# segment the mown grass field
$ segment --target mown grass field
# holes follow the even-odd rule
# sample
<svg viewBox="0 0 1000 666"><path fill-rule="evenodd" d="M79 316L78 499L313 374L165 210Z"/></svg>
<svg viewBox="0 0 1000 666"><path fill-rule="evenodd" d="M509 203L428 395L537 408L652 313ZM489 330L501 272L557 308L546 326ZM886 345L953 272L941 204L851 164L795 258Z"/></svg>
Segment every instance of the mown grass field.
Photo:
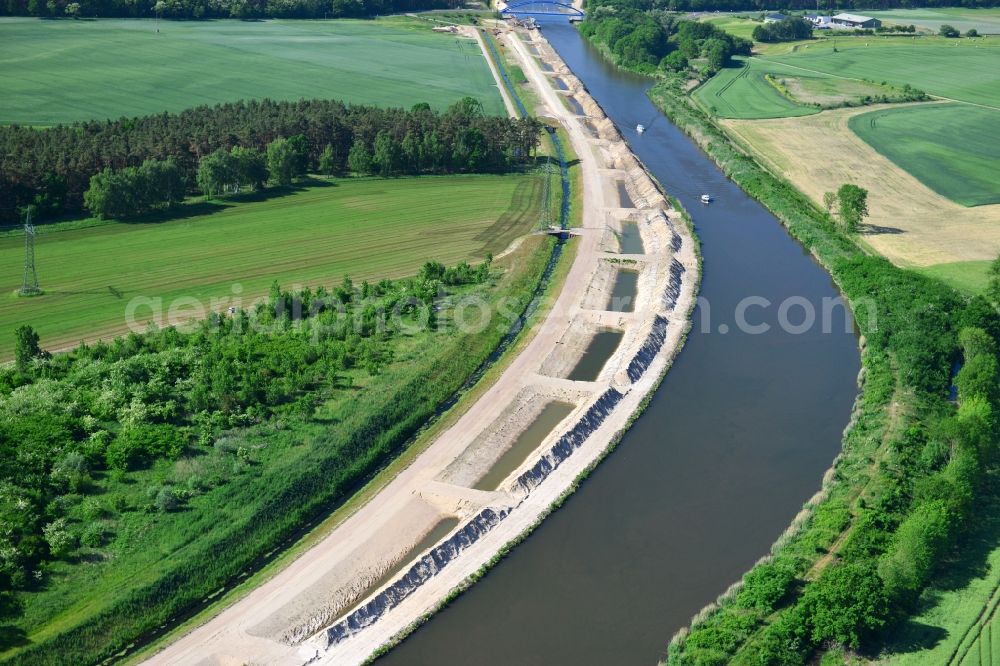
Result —
<svg viewBox="0 0 1000 666"><path fill-rule="evenodd" d="M0 18L0 91L0 123L44 125L182 110L197 105L264 97L273 99L332 98L354 103L407 107L424 100L439 110L469 94L481 100L487 113L503 115L502 101L476 42L431 32L431 23L400 17L374 21L160 21L140 20L49 21L23 18Z"/></svg>
<svg viewBox="0 0 1000 666"><path fill-rule="evenodd" d="M208 308L213 298L241 298L244 304L265 293L275 279L282 285L336 285L347 272L357 281L411 275L430 258L449 264L464 260L481 260L488 252L499 253L538 222L535 211L542 192L537 177L525 175L487 176L462 176L353 180L314 185L266 199L187 204L170 220L104 224L85 229L41 232L36 241L37 266L44 296L20 299L12 294L20 284L23 258L23 239L17 235L0 238L0 359L12 356L14 328L28 322L39 332L43 345L51 349L74 345L82 339L126 332L126 307L134 297L162 298L164 320L172 302L191 297ZM141 320L150 316L149 307L135 312ZM231 303L223 302L215 309L223 309ZM188 316L197 312L181 308Z"/></svg>
<svg viewBox="0 0 1000 666"><path fill-rule="evenodd" d="M951 40L934 37L908 37L869 37L825 39L796 44L785 52L768 55L766 60L799 68L800 73L818 73L883 82L900 86L907 84L933 95L1000 108L1000 38Z"/></svg>
<svg viewBox="0 0 1000 666"><path fill-rule="evenodd" d="M721 13L717 15L704 16L699 19L703 22L710 23L730 34L747 39L752 39L752 35L754 28L761 22L752 20L747 13L733 14Z"/></svg>
<svg viewBox="0 0 1000 666"><path fill-rule="evenodd" d="M724 69L695 91L693 96L706 110L718 117L738 119L753 119L787 117L809 115L819 112L818 108L797 104L782 94L764 78L767 74L778 75L801 76L802 73L788 67L758 59L738 58L739 66Z"/></svg>
<svg viewBox="0 0 1000 666"><path fill-rule="evenodd" d="M949 263L917 268L918 272L941 280L950 286L967 295L971 296L983 293L989 281L989 268L992 261L972 261L966 262Z"/></svg>
<svg viewBox="0 0 1000 666"><path fill-rule="evenodd" d="M930 30L937 31L942 24L950 24L964 33L970 29L975 29L982 34L1000 34L1000 8L980 8L974 9L955 7L944 7L942 8L900 9L884 11L864 11L865 15L879 18L885 23L911 25Z"/></svg>
<svg viewBox="0 0 1000 666"><path fill-rule="evenodd" d="M934 104L881 110L856 116L850 119L848 127L874 148L938 193L967 207L1000 202L1000 143L996 140L1000 132L1000 111L962 104Z"/></svg>

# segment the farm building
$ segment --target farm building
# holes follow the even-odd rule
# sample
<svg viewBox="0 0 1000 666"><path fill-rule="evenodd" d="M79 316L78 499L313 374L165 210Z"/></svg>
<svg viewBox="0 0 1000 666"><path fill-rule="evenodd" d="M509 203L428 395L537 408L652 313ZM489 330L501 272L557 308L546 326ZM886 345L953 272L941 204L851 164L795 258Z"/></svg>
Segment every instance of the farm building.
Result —
<svg viewBox="0 0 1000 666"><path fill-rule="evenodd" d="M822 15L812 14L807 14L803 17L812 23L815 29L831 29L831 17Z"/></svg>
<svg viewBox="0 0 1000 666"><path fill-rule="evenodd" d="M881 26L881 20L871 17L846 13L842 13L832 17L831 21L832 27L857 29L861 28L868 29L873 29Z"/></svg>
<svg viewBox="0 0 1000 666"><path fill-rule="evenodd" d="M783 20L787 17L780 13L770 13L764 16L764 23L775 23Z"/></svg>

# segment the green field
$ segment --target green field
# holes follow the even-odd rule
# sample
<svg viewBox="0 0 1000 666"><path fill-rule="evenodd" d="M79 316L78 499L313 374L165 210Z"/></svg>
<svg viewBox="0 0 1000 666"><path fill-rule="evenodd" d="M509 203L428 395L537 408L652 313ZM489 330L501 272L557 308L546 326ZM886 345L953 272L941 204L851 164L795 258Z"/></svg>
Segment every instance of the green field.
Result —
<svg viewBox="0 0 1000 666"><path fill-rule="evenodd" d="M966 261L915 268L914 270L928 276L939 279L950 286L967 295L972 296L982 293L988 284L991 261Z"/></svg>
<svg viewBox="0 0 1000 666"><path fill-rule="evenodd" d="M723 14L709 16L700 18L701 21L710 23L730 34L747 39L752 39L752 34L754 29L757 25L761 25L761 21L755 21L750 19L748 14L744 13L736 14Z"/></svg>
<svg viewBox="0 0 1000 666"><path fill-rule="evenodd" d="M44 296L20 299L12 294L20 284L24 241L16 235L0 239L0 266L4 267L0 301L0 358L9 358L13 349L13 329L26 322L38 329L43 343L53 349L77 343L82 337L123 332L127 304L135 297L162 298L164 316L173 299L190 297L207 306L213 297L233 297L233 286L239 285L244 304L265 292L275 279L284 286L338 283L347 271L357 280L410 275L430 258L449 264L502 251L514 238L530 230L537 221L538 182L532 175L427 177L387 180L350 180L310 187L258 201L189 204L176 218L165 222L111 223L90 228L38 234L36 245L37 268Z"/></svg>
<svg viewBox="0 0 1000 666"><path fill-rule="evenodd" d="M159 21L141 20L50 21L21 18L0 18L0 122L43 125L183 110L198 105L253 98L289 99L332 98L362 104L407 107L423 100L440 109L469 94L481 100L487 113L503 115L502 100L476 42L431 32L431 23L401 17L375 21Z"/></svg>
<svg viewBox="0 0 1000 666"><path fill-rule="evenodd" d="M964 33L970 29L975 29L982 34L1000 34L1000 8L987 8L973 9L953 7L945 8L899 9L885 11L864 11L865 15L879 18L886 23L911 25L935 31L943 24L949 24Z"/></svg>
<svg viewBox="0 0 1000 666"><path fill-rule="evenodd" d="M834 51L834 40L826 39L800 44L791 52L767 56L767 60L798 68L800 73L822 73L851 78L867 79L901 86L907 84L931 94L966 102L1000 108L1000 40L949 40L930 37L860 38L836 38Z"/></svg>
<svg viewBox="0 0 1000 666"><path fill-rule="evenodd" d="M916 614L891 634L878 662L895 666L985 666L1000 665L1000 544L1000 506L994 490L978 500L982 506L977 522L956 550L956 558L948 562L921 596Z"/></svg>
<svg viewBox="0 0 1000 666"><path fill-rule="evenodd" d="M1000 111L964 104L933 104L880 110L850 118L849 127L874 148L936 192L962 205L971 206L1000 203L1000 126Z"/></svg>
<svg viewBox="0 0 1000 666"><path fill-rule="evenodd" d="M786 117L808 115L819 112L818 108L799 105L785 96L764 78L767 74L799 76L803 74L789 67L755 58L751 59L739 58L740 67L725 68L695 91L693 96L701 105L714 115L725 118L752 119Z"/></svg>

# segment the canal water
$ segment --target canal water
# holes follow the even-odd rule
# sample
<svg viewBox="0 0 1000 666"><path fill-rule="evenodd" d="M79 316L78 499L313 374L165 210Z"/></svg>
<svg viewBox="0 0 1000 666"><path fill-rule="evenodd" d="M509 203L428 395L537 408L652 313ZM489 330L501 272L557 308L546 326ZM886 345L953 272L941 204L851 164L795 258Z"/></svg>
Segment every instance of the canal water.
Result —
<svg viewBox="0 0 1000 666"><path fill-rule="evenodd" d="M690 210L703 247L704 271L700 302L687 343L647 408L613 452L570 499L492 571L385 657L379 664L483 666L653 664L664 656L671 635L761 558L820 484L822 475L836 455L856 391L859 356L851 321L840 307L823 325L823 308L838 296L829 277L786 232L774 217L725 178L712 162L655 108L645 95L649 80L615 70L567 24L543 20L544 34L613 120L657 179ZM816 324L797 332L809 307L817 314ZM698 202L703 192L716 198L710 206ZM641 136L634 131L637 123L647 128Z"/></svg>

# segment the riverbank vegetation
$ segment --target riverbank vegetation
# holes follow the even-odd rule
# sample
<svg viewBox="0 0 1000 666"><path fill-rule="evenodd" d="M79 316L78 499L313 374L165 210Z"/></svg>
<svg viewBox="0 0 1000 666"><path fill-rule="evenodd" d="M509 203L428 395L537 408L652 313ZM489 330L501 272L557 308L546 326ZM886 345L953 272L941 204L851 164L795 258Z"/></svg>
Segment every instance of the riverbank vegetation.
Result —
<svg viewBox="0 0 1000 666"><path fill-rule="evenodd" d="M802 664L832 646L863 650L875 648L884 632L904 621L935 568L950 555L975 513L971 499L989 479L997 458L996 342L1000 335L1000 317L983 297L967 299L942 284L864 253L818 206L735 148L708 116L692 105L677 81L660 83L650 95L675 123L694 137L742 188L769 207L788 227L789 232L821 259L852 304L866 343L863 352L864 386L831 479L803 519L774 546L773 553L691 626L672 640L668 661L671 665L742 663ZM949 401L952 367L960 359L965 363L956 380L958 408Z"/></svg>
<svg viewBox="0 0 1000 666"><path fill-rule="evenodd" d="M85 203L95 213L118 217L134 216L178 200L179 193L201 187L207 195L261 185L268 180L287 186L294 177L321 169L331 174L384 175L478 172L503 172L523 166L539 142L540 122L531 118L512 119L486 115L476 99L466 96L442 114L421 103L408 110L344 105L336 101L317 100L293 102L251 101L191 109L184 112L102 122L89 122L40 130L16 126L0 127L0 221L16 222L18 210L32 204L43 218L78 212Z"/></svg>
<svg viewBox="0 0 1000 666"><path fill-rule="evenodd" d="M216 594L249 569L256 568L312 520L326 514L390 458L490 354L511 323L499 314L524 309L550 256L551 239L525 242L504 266L427 263L414 279L358 283L347 278L335 286L286 291L274 286L267 303L226 316L213 315L186 334L168 327L50 357L27 335L18 365L2 372L4 467L3 517L6 522L3 568L4 598L14 615L6 618L4 647L22 663L97 662ZM482 299L496 315L483 325L459 327L470 315L458 305L469 296Z"/></svg>

